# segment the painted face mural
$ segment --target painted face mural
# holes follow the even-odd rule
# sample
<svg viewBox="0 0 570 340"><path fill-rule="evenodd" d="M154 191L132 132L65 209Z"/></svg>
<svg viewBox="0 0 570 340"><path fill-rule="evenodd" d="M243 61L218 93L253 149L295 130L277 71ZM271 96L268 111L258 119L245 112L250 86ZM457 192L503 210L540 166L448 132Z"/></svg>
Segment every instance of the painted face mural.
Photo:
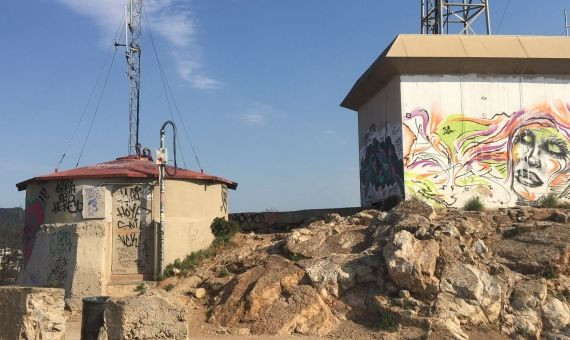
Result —
<svg viewBox="0 0 570 340"><path fill-rule="evenodd" d="M556 180L560 175L564 175L567 170L569 142L567 138L556 129L545 124L535 123L523 127L514 134L512 141L512 174L512 189L522 200L531 201L536 201L549 194L560 194L562 183Z"/></svg>
<svg viewBox="0 0 570 340"><path fill-rule="evenodd" d="M425 110L417 110L408 114L402 131L405 136L404 155L406 187L410 194L419 196L438 205L449 206L459 204L464 200L474 196L482 197L489 205L502 205L537 204L549 194L553 194L559 198L569 198L570 165L568 152L570 148L570 113L567 106L561 103L555 106L542 105L510 114L501 113L487 119L458 115L442 115L437 112L429 113Z"/></svg>

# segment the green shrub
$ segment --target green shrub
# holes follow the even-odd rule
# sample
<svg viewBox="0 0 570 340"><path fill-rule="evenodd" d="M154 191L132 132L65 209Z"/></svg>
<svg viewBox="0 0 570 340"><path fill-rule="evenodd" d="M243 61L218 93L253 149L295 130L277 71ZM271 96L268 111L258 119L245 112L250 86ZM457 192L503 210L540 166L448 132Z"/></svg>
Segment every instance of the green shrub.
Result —
<svg viewBox="0 0 570 340"><path fill-rule="evenodd" d="M227 277L230 273L226 267L222 267L219 269L218 276L219 277Z"/></svg>
<svg viewBox="0 0 570 340"><path fill-rule="evenodd" d="M555 208L559 206L558 201L555 195L553 194L548 194L542 201L540 204L540 207L545 208Z"/></svg>
<svg viewBox="0 0 570 340"><path fill-rule="evenodd" d="M140 295L145 293L147 289L144 283L141 283L135 287L134 291L136 292Z"/></svg>
<svg viewBox="0 0 570 340"><path fill-rule="evenodd" d="M173 289L175 287L174 284L168 284L168 285L164 287L164 290L168 292L169 291Z"/></svg>
<svg viewBox="0 0 570 340"><path fill-rule="evenodd" d="M174 268L180 270L180 275L185 276L191 271L192 271L205 260L216 255L215 249L209 248L208 249L196 251L186 256L185 260L176 259L173 263L166 266L161 276L161 280L165 278L170 277L174 275Z"/></svg>
<svg viewBox="0 0 570 340"><path fill-rule="evenodd" d="M541 272L541 276L546 279L555 279L559 277L557 270L555 268L549 267Z"/></svg>
<svg viewBox="0 0 570 340"><path fill-rule="evenodd" d="M465 204L463 208L464 210L469 211L483 211L484 209L484 205L483 203L478 196L477 196L468 200Z"/></svg>
<svg viewBox="0 0 570 340"><path fill-rule="evenodd" d="M291 261L296 262L304 259L305 257L302 255L298 253L293 253L295 252L288 254L288 257Z"/></svg>
<svg viewBox="0 0 570 340"><path fill-rule="evenodd" d="M397 329L397 325L396 318L393 314L387 311L383 310L382 310L379 315L378 320L376 327L378 330L385 331L393 332Z"/></svg>
<svg viewBox="0 0 570 340"><path fill-rule="evenodd" d="M215 246L223 246L228 244L232 236L239 231L239 224L235 221L229 221L223 218L215 218L210 227L211 230L215 237L213 244Z"/></svg>

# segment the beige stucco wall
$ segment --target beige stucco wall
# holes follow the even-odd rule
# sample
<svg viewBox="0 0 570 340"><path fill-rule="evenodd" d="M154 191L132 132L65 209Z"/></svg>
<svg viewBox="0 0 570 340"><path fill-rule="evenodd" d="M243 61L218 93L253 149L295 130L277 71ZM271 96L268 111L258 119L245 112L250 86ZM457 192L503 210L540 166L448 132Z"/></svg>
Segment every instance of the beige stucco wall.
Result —
<svg viewBox="0 0 570 340"><path fill-rule="evenodd" d="M177 180L166 180L166 186L164 241L165 245L164 264L172 263L176 258L182 258L194 251L206 248L214 238L210 230L211 223L215 217L227 217L227 188L221 184L205 184L197 182ZM155 199L155 204L160 203ZM156 211L160 211L157 206Z"/></svg>
<svg viewBox="0 0 570 340"><path fill-rule="evenodd" d="M65 288L67 302L77 307L81 297L106 294L108 284L112 281L143 279L132 274L152 273L155 267L154 250L154 234L160 218L160 191L156 181L128 181L124 179L72 180L36 182L28 184L26 195L26 213L24 233L24 250L25 264L18 278L18 284L33 286L55 286ZM209 226L215 217L227 217L227 188L221 184L206 184L198 181L180 180L166 180L164 243L164 261L165 265L194 251L208 247L213 239ZM142 229L128 226L129 218L120 213L119 209L133 209L145 206L145 225L152 239L143 240ZM83 202L83 190L95 187L103 188L97 206L101 213L97 218L83 218L85 211L88 207L87 202ZM128 257L126 262L121 262L117 254L122 251L122 256L141 256L142 246L149 262L146 266L132 265L133 259ZM132 195L132 188L149 187L150 191L144 195L146 203L141 200L142 195ZM139 224L143 218L136 216L132 220ZM125 236L134 237L125 244ZM121 267L122 263L127 270Z"/></svg>

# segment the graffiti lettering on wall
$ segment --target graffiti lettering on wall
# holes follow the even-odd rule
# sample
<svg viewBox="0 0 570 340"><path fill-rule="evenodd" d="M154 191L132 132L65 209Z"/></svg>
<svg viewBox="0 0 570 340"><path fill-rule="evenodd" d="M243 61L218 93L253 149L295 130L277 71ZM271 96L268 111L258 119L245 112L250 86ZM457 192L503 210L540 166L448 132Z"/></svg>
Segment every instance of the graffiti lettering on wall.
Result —
<svg viewBox="0 0 570 340"><path fill-rule="evenodd" d="M554 105L542 104L510 114L500 113L488 118L478 118L465 115L449 115L418 109L408 114L403 126L404 141L404 160L406 172L406 187L412 195L417 195L436 204L446 206L457 205L474 196L479 196L491 205L531 205L540 203L547 196L551 194L561 199L570 198L569 182L570 178L570 107L566 104L558 103Z"/></svg>
<svg viewBox="0 0 570 340"><path fill-rule="evenodd" d="M123 187L113 193L114 207L114 249L113 270L117 273L147 273L152 272L152 260L151 256L153 240L153 231L150 227L152 222L152 192L150 186L138 185Z"/></svg>
<svg viewBox="0 0 570 340"><path fill-rule="evenodd" d="M105 214L104 201L105 189L101 187L84 186L82 190L83 196L83 200L85 207L82 212L83 214L83 218L104 218Z"/></svg>
<svg viewBox="0 0 570 340"><path fill-rule="evenodd" d="M360 175L361 201L364 206L366 206L391 196L404 197L404 175L402 159L402 142L400 126L396 124L388 124L385 128L379 129L373 124L369 128L364 137L364 141L360 151Z"/></svg>
<svg viewBox="0 0 570 340"><path fill-rule="evenodd" d="M226 213L227 213L228 209L227 197L228 195L227 187L226 185L222 185L221 194L221 201L222 203L220 207L221 212Z"/></svg>
<svg viewBox="0 0 570 340"><path fill-rule="evenodd" d="M259 226L265 222L265 218L264 214L260 213L239 213L237 214L231 214L228 216L230 220L237 222L240 226L246 230L251 230L255 229L255 225Z"/></svg>
<svg viewBox="0 0 570 340"><path fill-rule="evenodd" d="M68 263L66 258L60 255L50 269L48 276L48 283L57 283L62 285L67 277L67 267Z"/></svg>
<svg viewBox="0 0 570 340"><path fill-rule="evenodd" d="M62 212L77 213L82 211L82 201L76 198L76 188L74 182L71 180L66 179L64 180L57 180L56 185L55 191L57 196L57 200L53 202L52 213Z"/></svg>
<svg viewBox="0 0 570 340"><path fill-rule="evenodd" d="M25 211L23 235L24 261L24 266L26 266L31 256L37 233L44 222L44 209L49 198L49 194L45 188L42 188L39 193L37 198L30 202L31 201L26 202L26 207Z"/></svg>
<svg viewBox="0 0 570 340"><path fill-rule="evenodd" d="M72 243L71 235L69 231L65 230L60 230L56 232L58 233L53 234L50 240L50 254L55 255L60 255L68 253L71 251Z"/></svg>
<svg viewBox="0 0 570 340"><path fill-rule="evenodd" d="M129 233L131 234L122 235L118 235L118 237L121 243L124 247L138 247L139 234L137 233Z"/></svg>
<svg viewBox="0 0 570 340"><path fill-rule="evenodd" d="M67 277L68 273L67 269L69 256L72 249L72 234L67 230L59 230L52 234L50 240L50 254L55 260L49 269L48 277L47 279L48 283L53 284L63 285Z"/></svg>

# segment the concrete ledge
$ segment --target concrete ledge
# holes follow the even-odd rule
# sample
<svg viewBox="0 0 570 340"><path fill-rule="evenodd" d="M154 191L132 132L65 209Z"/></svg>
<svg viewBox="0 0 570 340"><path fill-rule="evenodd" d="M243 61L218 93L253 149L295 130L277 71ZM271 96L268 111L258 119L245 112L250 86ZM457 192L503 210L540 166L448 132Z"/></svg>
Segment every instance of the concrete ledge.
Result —
<svg viewBox="0 0 570 340"><path fill-rule="evenodd" d="M348 208L314 209L306 210L279 212L249 212L230 214L228 216L229 220L237 221L243 231L252 231L259 233L284 232L299 226L309 218L324 218L326 215L334 213L344 216L342 217L353 215L366 209L359 207L350 207Z"/></svg>
<svg viewBox="0 0 570 340"><path fill-rule="evenodd" d="M64 289L56 288L44 288L9 286L0 287L0 339L63 339L65 334L66 322L66 318L64 314Z"/></svg>

